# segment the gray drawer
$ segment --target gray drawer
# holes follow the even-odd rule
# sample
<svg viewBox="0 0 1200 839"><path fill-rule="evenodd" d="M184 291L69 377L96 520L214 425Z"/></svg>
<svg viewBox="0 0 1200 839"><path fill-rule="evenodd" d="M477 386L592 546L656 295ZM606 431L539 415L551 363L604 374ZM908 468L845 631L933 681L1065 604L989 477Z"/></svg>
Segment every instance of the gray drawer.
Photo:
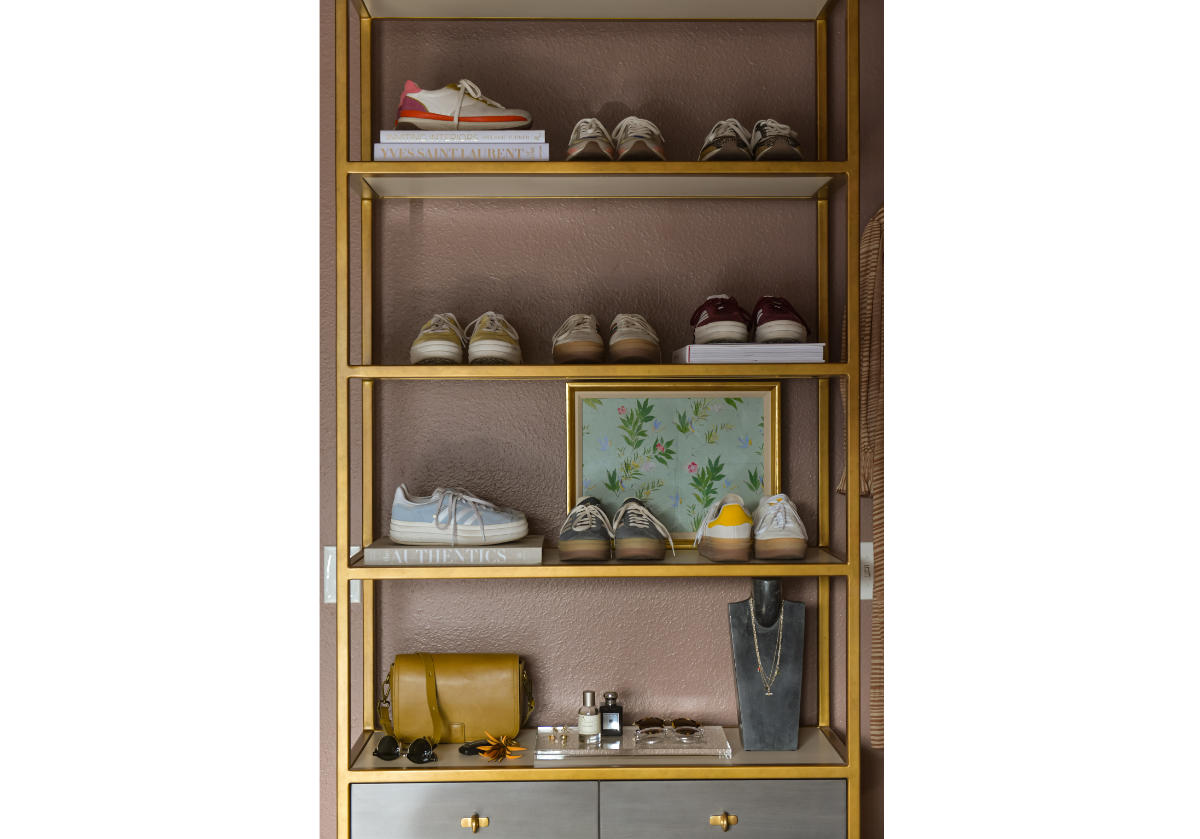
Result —
<svg viewBox="0 0 1200 839"><path fill-rule="evenodd" d="M729 839L846 839L846 791L845 780L814 780L654 781L603 781L600 786L600 829L602 839L688 839L723 835L721 827L709 825L710 817L727 813L737 816L737 824L729 827Z"/></svg>
<svg viewBox="0 0 1200 839"><path fill-rule="evenodd" d="M479 839L598 839L597 808L597 781L563 782L540 782L391 783L350 785L350 839L462 839L471 836L471 830L461 827L461 819L476 815L489 818L489 825L479 829Z"/></svg>

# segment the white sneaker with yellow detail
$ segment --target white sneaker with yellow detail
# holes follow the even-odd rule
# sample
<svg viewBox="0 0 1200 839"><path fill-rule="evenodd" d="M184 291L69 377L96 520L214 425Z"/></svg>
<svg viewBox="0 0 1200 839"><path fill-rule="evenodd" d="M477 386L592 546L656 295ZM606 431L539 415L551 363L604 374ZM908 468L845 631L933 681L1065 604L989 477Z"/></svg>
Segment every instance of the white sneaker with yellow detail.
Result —
<svg viewBox="0 0 1200 839"><path fill-rule="evenodd" d="M807 546L807 532L794 503L784 493L761 498L753 514L754 528L754 551L756 559L803 559Z"/></svg>
<svg viewBox="0 0 1200 839"><path fill-rule="evenodd" d="M714 503L708 510L697 531L694 543L702 556L714 561L746 561L750 559L753 526L753 520L747 511L740 495L730 493Z"/></svg>

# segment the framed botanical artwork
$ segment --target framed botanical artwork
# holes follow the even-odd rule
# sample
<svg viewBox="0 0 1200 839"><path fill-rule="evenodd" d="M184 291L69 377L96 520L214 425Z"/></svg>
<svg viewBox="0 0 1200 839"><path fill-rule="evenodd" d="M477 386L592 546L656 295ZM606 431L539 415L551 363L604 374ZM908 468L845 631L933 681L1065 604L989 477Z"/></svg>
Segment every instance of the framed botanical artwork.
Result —
<svg viewBox="0 0 1200 839"><path fill-rule="evenodd" d="M596 497L611 516L624 500L633 496L645 503L683 545L688 547L708 507L727 493L738 493L751 511L762 496L776 493L780 484L779 436L780 432L779 382L677 382L567 383L567 509L586 496Z"/></svg>

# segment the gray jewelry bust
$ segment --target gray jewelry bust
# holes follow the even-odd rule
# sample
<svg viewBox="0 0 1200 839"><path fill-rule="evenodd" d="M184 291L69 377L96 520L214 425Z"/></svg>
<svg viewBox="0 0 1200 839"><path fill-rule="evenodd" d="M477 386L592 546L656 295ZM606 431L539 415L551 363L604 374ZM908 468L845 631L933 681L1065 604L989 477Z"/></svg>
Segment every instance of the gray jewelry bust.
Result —
<svg viewBox="0 0 1200 839"><path fill-rule="evenodd" d="M803 603L783 600L780 579L756 579L752 580L752 593L749 599L728 604L733 660L738 699L738 709L743 749L750 751L796 750L798 743L803 667L803 646L805 607Z"/></svg>

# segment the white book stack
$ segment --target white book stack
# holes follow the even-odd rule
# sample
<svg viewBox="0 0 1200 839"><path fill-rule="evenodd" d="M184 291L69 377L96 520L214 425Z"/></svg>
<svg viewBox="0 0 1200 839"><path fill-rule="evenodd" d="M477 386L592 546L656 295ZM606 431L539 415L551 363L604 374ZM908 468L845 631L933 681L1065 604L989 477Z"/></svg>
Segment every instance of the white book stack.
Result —
<svg viewBox="0 0 1200 839"><path fill-rule="evenodd" d="M380 132L380 141L374 145L374 161L380 161L549 161L549 147L543 130L457 131L390 130Z"/></svg>
<svg viewBox="0 0 1200 839"><path fill-rule="evenodd" d="M541 565L544 535L529 535L522 539L506 543L484 546L410 545L398 544L385 537L377 540L363 551L363 566L396 566L413 565L432 566Z"/></svg>
<svg viewBox="0 0 1200 839"><path fill-rule="evenodd" d="M825 363L825 342L808 343L718 343L689 345L675 351L672 358L675 363L693 364L702 363Z"/></svg>

